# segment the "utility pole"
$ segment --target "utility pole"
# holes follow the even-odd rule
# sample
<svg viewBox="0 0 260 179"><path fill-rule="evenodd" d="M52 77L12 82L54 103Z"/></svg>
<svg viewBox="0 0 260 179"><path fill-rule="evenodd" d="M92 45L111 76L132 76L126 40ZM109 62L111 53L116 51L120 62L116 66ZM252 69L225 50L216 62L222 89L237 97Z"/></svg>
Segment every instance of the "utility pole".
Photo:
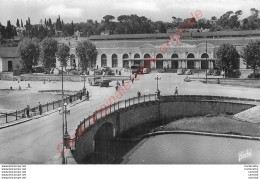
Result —
<svg viewBox="0 0 260 179"><path fill-rule="evenodd" d="M206 72L206 84L207 82L207 75L208 67L208 63L207 56L208 58L207 49L207 39L206 42L206 63L207 61L206 65L207 63Z"/></svg>

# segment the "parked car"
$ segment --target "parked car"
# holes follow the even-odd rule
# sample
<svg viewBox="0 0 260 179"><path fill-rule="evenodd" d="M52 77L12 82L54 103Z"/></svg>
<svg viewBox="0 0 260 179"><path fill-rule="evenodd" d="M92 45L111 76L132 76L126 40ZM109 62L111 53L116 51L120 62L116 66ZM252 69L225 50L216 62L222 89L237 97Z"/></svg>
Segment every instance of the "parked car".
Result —
<svg viewBox="0 0 260 179"><path fill-rule="evenodd" d="M260 78L260 73L255 73L255 78ZM248 74L248 78L253 78L253 74L252 72L249 76Z"/></svg>
<svg viewBox="0 0 260 179"><path fill-rule="evenodd" d="M221 75L221 71L217 70L214 70L213 75L214 76L220 76Z"/></svg>
<svg viewBox="0 0 260 179"><path fill-rule="evenodd" d="M148 74L150 72L149 68L143 68L142 73L144 74Z"/></svg>
<svg viewBox="0 0 260 179"><path fill-rule="evenodd" d="M177 70L177 75L183 75L185 71L185 69L181 69L183 68Z"/></svg>
<svg viewBox="0 0 260 179"><path fill-rule="evenodd" d="M190 69L186 69L188 70L184 73L187 75L192 75L192 70Z"/></svg>
<svg viewBox="0 0 260 179"><path fill-rule="evenodd" d="M207 75L213 75L214 71L214 69L208 69L207 71L206 69L205 75L207 72Z"/></svg>

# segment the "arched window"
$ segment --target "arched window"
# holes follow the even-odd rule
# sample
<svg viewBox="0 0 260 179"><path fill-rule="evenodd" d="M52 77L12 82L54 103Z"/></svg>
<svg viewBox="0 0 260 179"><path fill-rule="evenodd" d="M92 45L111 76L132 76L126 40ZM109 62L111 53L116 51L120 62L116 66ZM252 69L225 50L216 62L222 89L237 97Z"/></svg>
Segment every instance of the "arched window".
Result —
<svg viewBox="0 0 260 179"><path fill-rule="evenodd" d="M203 53L201 56L201 58L209 58L209 55L207 53Z"/></svg>
<svg viewBox="0 0 260 179"><path fill-rule="evenodd" d="M163 58L163 55L160 53L156 55L156 58Z"/></svg>
<svg viewBox="0 0 260 179"><path fill-rule="evenodd" d="M140 58L140 54L136 53L134 56L134 58Z"/></svg>
<svg viewBox="0 0 260 179"><path fill-rule="evenodd" d="M106 66L107 66L107 58L106 54L102 54L101 57L101 67Z"/></svg>
<svg viewBox="0 0 260 179"><path fill-rule="evenodd" d="M187 56L187 58L195 58L195 57L193 53L189 53Z"/></svg>
<svg viewBox="0 0 260 179"><path fill-rule="evenodd" d="M179 54L174 54L176 53L172 54L171 58L179 58L178 55Z"/></svg>
<svg viewBox="0 0 260 179"><path fill-rule="evenodd" d="M112 66L113 68L118 67L118 58L116 54L113 54L112 57Z"/></svg>
<svg viewBox="0 0 260 179"><path fill-rule="evenodd" d="M129 57L129 55L127 54L123 54L123 59L128 59Z"/></svg>
<svg viewBox="0 0 260 179"><path fill-rule="evenodd" d="M150 59L150 54L145 54L144 57L146 59Z"/></svg>

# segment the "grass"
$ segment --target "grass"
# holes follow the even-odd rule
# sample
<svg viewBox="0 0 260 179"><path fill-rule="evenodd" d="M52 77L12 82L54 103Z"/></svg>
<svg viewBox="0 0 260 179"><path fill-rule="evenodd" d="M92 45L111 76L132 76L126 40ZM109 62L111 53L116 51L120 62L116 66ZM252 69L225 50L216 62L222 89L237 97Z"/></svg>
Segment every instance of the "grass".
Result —
<svg viewBox="0 0 260 179"><path fill-rule="evenodd" d="M218 133L225 134L231 134L251 136L256 137L260 137L260 128L258 124L242 121L236 120L231 116L221 114L217 116L208 116L192 117L179 119L164 125L161 129L161 122L159 121L152 122L143 124L130 129L121 134L120 137L127 138L131 138L147 133L157 131L161 131L168 130L166 131L182 130L202 132Z"/></svg>
<svg viewBox="0 0 260 179"><path fill-rule="evenodd" d="M222 85L227 85L236 86L240 86L254 88L260 88L260 79L227 79L219 78L221 86ZM217 84L217 79L208 79L208 83L213 84ZM205 82L205 79L204 79L200 82Z"/></svg>
<svg viewBox="0 0 260 179"><path fill-rule="evenodd" d="M223 115L219 115L219 116L208 117L206 116L198 117L184 118L168 124L164 126L164 130L184 130L193 131L210 132L214 133L231 134L237 134L250 136L259 137L260 135L260 129L258 124L251 123L249 122L239 121L235 119L232 118L232 116Z"/></svg>

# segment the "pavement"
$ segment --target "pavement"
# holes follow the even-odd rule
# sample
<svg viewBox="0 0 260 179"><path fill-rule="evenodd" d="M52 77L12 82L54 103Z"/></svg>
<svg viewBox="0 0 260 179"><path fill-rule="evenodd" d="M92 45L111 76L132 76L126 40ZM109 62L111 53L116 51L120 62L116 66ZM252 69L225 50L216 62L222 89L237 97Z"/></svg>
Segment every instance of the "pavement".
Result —
<svg viewBox="0 0 260 179"><path fill-rule="evenodd" d="M0 163L9 164L61 164L60 159L61 155L59 151L59 145L62 141L62 116L55 110L39 118L0 129ZM242 87L226 86L215 84L204 84L198 81L184 82L185 76L178 76L173 73L160 73L161 79L157 82L162 95L170 95L174 93L175 87L178 87L180 95L208 95L238 97L256 99L260 99L259 89L255 88ZM111 96L115 96L115 82L111 82L110 87L102 88L95 86L86 86L87 90L90 91L90 101L83 101L71 107L71 112L69 116L67 116L68 129L68 133L72 135L78 124L102 106ZM127 99L131 97L137 96L138 89L142 95L154 94L157 87L157 83L155 79L156 73L153 73L141 76L133 83L129 83L130 89L125 91L120 100ZM62 87L60 82L50 83L43 85L42 82L30 82L33 91L43 90L45 89L58 90ZM66 90L71 90L76 91L82 88L83 84L78 82L65 82L64 86ZM0 88L4 88L3 86L9 86L8 82L0 81Z"/></svg>
<svg viewBox="0 0 260 179"><path fill-rule="evenodd" d="M256 123L260 123L260 105L253 107L247 110L241 112L235 115L234 116L235 119L249 122Z"/></svg>

